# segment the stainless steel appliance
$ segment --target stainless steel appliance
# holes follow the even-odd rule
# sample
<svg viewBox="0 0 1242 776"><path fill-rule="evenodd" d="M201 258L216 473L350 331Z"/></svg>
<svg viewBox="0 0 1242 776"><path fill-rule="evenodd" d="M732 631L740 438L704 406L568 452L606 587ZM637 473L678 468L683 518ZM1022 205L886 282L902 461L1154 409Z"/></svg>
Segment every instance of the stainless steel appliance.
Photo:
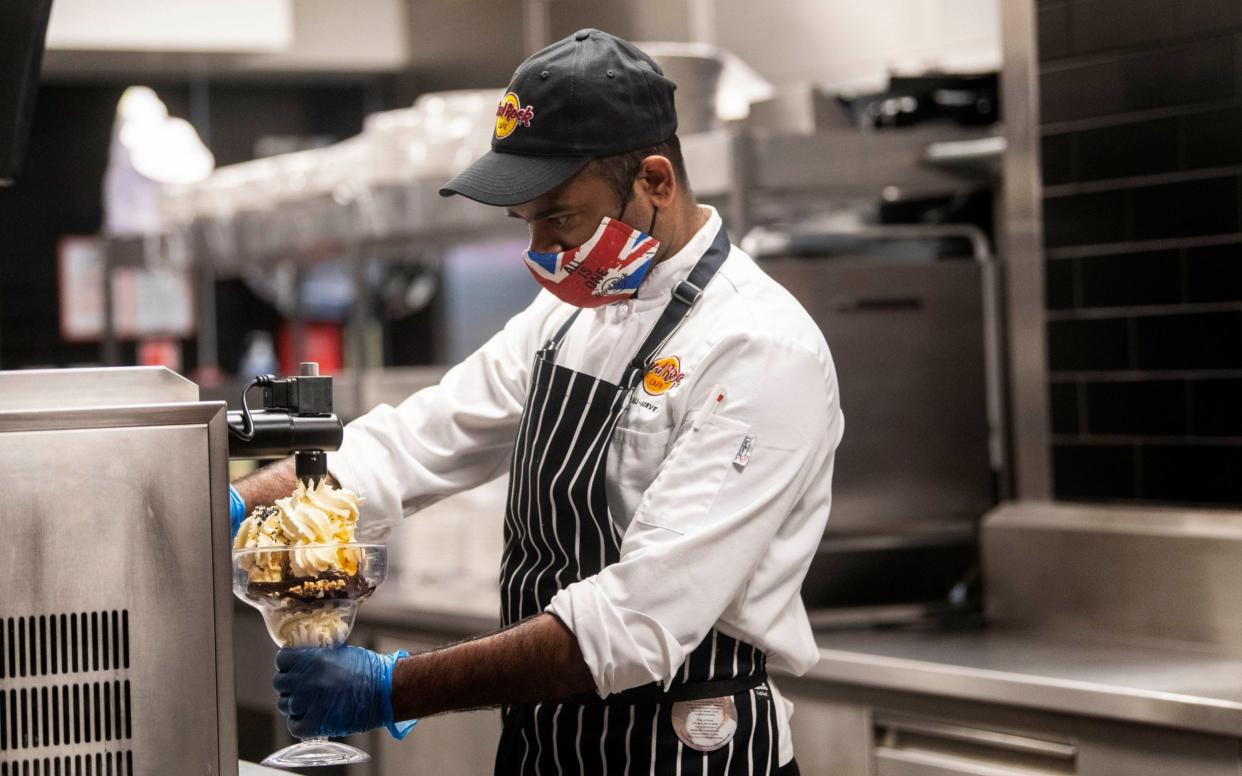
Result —
<svg viewBox="0 0 1242 776"><path fill-rule="evenodd" d="M996 503L1003 462L995 310L990 258L985 238L974 226L870 226L846 231L777 232L756 230L743 242L767 272L794 294L824 331L837 367L846 428L834 475L832 515L802 592L819 626L916 620L974 608L978 602L976 532L981 517ZM909 243L925 253L950 240L969 245L962 260L910 258L888 244ZM882 244L899 253L878 258L864 254Z"/></svg>
<svg viewBox="0 0 1242 776"><path fill-rule="evenodd" d="M242 412L227 412L225 402L200 402L198 386L161 367L0 372L0 492L4 496L0 616L0 774L87 776L162 776L180 771L207 776L236 776L238 771L234 690L227 460L229 456L267 458L294 453L299 477L321 476L326 470L325 451L338 447L343 430L332 404L332 378L318 375L318 364L306 363L294 378L257 377L243 389ZM263 388L262 409L249 410L244 396L253 386Z"/></svg>
<svg viewBox="0 0 1242 776"><path fill-rule="evenodd" d="M162 368L0 372L0 489L4 502L0 610L0 762L8 773L139 776L185 773L227 776L237 775L231 629L226 405L199 401L197 386Z"/></svg>

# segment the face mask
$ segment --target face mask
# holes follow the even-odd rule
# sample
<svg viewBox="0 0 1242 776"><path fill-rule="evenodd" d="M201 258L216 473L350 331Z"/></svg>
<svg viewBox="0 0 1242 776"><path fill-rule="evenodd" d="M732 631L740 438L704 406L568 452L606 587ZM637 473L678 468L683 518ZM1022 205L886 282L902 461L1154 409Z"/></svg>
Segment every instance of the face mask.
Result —
<svg viewBox="0 0 1242 776"><path fill-rule="evenodd" d="M635 229L621 221L605 217L591 238L581 245L559 253L544 253L528 250L524 253L525 262L538 283L563 301L583 308L598 307L628 298L634 295L653 262L659 242L648 234ZM652 227L656 220L653 212Z"/></svg>

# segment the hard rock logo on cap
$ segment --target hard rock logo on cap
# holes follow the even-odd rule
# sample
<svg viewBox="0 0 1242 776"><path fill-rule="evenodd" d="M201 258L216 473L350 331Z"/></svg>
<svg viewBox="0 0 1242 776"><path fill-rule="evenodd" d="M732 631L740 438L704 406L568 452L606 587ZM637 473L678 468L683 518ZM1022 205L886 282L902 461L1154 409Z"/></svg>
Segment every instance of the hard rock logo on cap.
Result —
<svg viewBox="0 0 1242 776"><path fill-rule="evenodd" d="M518 96L510 90L498 104L496 115L496 121L495 134L498 139L503 139L512 133L519 124L529 128L534 111L533 106L528 105L522 108Z"/></svg>
<svg viewBox="0 0 1242 776"><path fill-rule="evenodd" d="M669 356L654 361L643 379L643 388L650 395L660 395L675 387L683 380L685 376L680 369L680 362L677 356Z"/></svg>

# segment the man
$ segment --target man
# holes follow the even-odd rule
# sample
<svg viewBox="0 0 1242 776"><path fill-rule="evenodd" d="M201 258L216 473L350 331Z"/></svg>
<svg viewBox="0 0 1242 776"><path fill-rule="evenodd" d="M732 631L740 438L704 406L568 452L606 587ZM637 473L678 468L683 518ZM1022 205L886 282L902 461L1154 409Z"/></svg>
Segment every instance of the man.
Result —
<svg viewBox="0 0 1242 776"><path fill-rule="evenodd" d="M492 151L441 190L505 208L529 224L531 247L524 260L545 291L479 351L397 408L382 405L348 426L341 449L328 459L333 478L364 496L371 526L510 472L501 579L502 632L402 660L356 648L283 650L278 658L279 705L295 735L341 735L407 720L458 709L502 706L503 731L496 760L497 774L613 773L796 774L788 722L790 711L766 673L768 665L801 674L819 657L799 591L828 517L833 456L843 431L834 367L822 335L798 303L730 243L715 210L695 204L680 155L671 83L652 60L625 41L589 28L538 52L520 66L498 108ZM267 503L294 488L293 467L285 461L238 484L246 503Z"/></svg>

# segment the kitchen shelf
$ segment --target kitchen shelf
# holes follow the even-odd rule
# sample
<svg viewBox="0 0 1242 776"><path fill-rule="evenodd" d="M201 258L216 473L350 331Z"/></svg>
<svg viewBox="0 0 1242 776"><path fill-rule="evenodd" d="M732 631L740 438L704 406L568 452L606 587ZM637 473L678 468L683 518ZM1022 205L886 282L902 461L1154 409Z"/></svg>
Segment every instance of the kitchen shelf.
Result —
<svg viewBox="0 0 1242 776"><path fill-rule="evenodd" d="M1046 314L1046 321L1056 321L1142 317L1203 313L1242 311L1242 301L1228 301L1226 302L1176 302L1164 304L1121 306L1061 308L1048 310Z"/></svg>
<svg viewBox="0 0 1242 776"><path fill-rule="evenodd" d="M1171 238L1110 243L1100 243L1067 247L1045 249L1045 258L1049 260L1060 260L1143 252L1150 252L1186 248L1208 247L1233 244L1242 242L1242 231L1208 236Z"/></svg>

